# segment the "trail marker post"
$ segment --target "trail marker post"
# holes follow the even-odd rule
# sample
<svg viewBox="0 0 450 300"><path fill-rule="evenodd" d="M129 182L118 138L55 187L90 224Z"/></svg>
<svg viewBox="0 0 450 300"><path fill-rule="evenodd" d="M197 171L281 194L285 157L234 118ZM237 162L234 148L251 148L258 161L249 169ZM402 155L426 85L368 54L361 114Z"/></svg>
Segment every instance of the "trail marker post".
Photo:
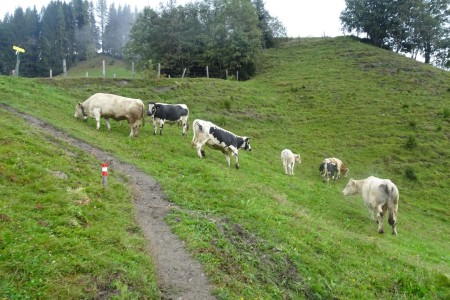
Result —
<svg viewBox="0 0 450 300"><path fill-rule="evenodd" d="M24 53L25 51L24 49L17 46L13 46L13 50L17 51L16 52L16 59L15 76L18 77L19 75L19 69L20 59L19 55L20 53Z"/></svg>
<svg viewBox="0 0 450 300"><path fill-rule="evenodd" d="M108 166L107 163L103 163L102 166L102 183L103 187L106 187L107 185L108 170Z"/></svg>

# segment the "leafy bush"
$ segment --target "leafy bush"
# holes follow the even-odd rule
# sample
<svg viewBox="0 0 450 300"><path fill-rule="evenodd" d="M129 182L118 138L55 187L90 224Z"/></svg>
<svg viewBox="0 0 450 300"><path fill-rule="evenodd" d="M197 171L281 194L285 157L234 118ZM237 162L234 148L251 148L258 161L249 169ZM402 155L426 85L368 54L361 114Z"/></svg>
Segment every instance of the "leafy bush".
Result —
<svg viewBox="0 0 450 300"><path fill-rule="evenodd" d="M416 147L417 147L417 142L415 137L411 135L408 138L407 143L406 141L405 147L408 149L412 149Z"/></svg>
<svg viewBox="0 0 450 300"><path fill-rule="evenodd" d="M417 177L413 168L409 166L407 167L406 168L404 173L406 178L410 180L416 181L417 179Z"/></svg>

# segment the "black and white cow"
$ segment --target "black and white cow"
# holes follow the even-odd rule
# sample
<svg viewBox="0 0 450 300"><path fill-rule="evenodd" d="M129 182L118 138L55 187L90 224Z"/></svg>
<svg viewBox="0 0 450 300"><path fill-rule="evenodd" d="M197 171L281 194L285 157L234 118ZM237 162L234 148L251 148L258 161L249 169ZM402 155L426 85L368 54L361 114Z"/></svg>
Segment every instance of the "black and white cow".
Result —
<svg viewBox="0 0 450 300"><path fill-rule="evenodd" d="M160 132L161 136L165 122L181 124L182 126L182 136L186 135L188 128L188 124L189 110L186 104L170 104L150 102L149 101L147 115L152 117L154 129L154 135L157 131L157 126L159 123Z"/></svg>
<svg viewBox="0 0 450 300"><path fill-rule="evenodd" d="M337 164L330 162L322 162L319 167L319 169L320 173L326 182L329 182L330 178L334 181L337 179L338 175L338 169Z"/></svg>
<svg viewBox="0 0 450 300"><path fill-rule="evenodd" d="M225 157L229 166L231 165L230 158L230 154L236 156L236 163L235 165L237 169L239 168L238 153L238 149L242 148L248 151L251 151L250 141L248 137L241 137L214 124L208 121L197 119L193 121L193 138L191 144L197 148L197 153L200 158L204 157L205 153L202 149L205 144L214 149L221 150Z"/></svg>

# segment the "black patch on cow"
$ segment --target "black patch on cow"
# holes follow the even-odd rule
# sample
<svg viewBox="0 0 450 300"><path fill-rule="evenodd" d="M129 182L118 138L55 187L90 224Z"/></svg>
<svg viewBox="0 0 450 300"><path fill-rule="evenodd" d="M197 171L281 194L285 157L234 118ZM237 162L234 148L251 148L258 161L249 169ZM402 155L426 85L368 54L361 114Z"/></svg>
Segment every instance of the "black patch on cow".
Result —
<svg viewBox="0 0 450 300"><path fill-rule="evenodd" d="M333 179L334 181L337 177L338 169L336 164L329 162L324 162L320 164L319 168L320 174L324 175L325 177L329 177Z"/></svg>
<svg viewBox="0 0 450 300"><path fill-rule="evenodd" d="M179 105L163 104L157 104L152 108L152 113L156 119L157 118L174 122L179 120L182 116L186 116L188 113L188 109L183 108Z"/></svg>
<svg viewBox="0 0 450 300"><path fill-rule="evenodd" d="M224 143L226 148L227 147L233 146L237 149L242 148L246 150L250 150L249 138L245 138L245 139L230 132L222 129L218 127L212 126L209 130L209 132L212 136L218 140L220 144Z"/></svg>
<svg viewBox="0 0 450 300"><path fill-rule="evenodd" d="M213 126L211 127L210 128L209 133L221 143L225 144L226 147L233 146L236 148L241 148L244 143L245 142L243 138L239 137L234 134L217 127Z"/></svg>
<svg viewBox="0 0 450 300"><path fill-rule="evenodd" d="M319 171L321 175L322 173L323 175L325 167L325 163L321 163L319 167Z"/></svg>
<svg viewBox="0 0 450 300"><path fill-rule="evenodd" d="M382 184L379 186L379 190L383 192L388 196L390 196L390 192L387 184Z"/></svg>

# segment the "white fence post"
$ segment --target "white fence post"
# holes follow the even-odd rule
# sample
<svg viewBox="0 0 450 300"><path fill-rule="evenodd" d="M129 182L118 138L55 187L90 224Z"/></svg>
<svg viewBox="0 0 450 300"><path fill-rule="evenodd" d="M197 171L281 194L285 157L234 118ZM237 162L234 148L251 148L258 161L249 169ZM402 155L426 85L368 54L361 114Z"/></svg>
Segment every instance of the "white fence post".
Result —
<svg viewBox="0 0 450 300"><path fill-rule="evenodd" d="M63 59L63 66L64 78L68 77L67 76L67 72L66 59Z"/></svg>

